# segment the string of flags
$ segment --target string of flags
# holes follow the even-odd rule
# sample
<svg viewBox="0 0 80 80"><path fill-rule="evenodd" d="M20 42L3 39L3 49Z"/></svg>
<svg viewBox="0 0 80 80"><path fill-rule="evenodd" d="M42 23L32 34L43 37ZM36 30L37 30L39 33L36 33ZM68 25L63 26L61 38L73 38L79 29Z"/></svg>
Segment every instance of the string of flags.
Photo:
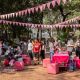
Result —
<svg viewBox="0 0 80 80"><path fill-rule="evenodd" d="M80 20L80 16L74 18L61 23L49 25L44 24L40 24L26 23L20 22L10 21L4 20L0 20L0 24L9 25L15 25L13 26L17 25L15 26L21 26L29 28L34 28L45 29L49 29L53 28L53 29L57 28L61 29L65 27L65 28L68 27L72 27L70 28L76 27L74 28L80 27L80 24L70 24L73 22L77 22L75 21Z"/></svg>
<svg viewBox="0 0 80 80"><path fill-rule="evenodd" d="M35 12L39 12L40 11L41 12L45 10L46 8L50 9L52 5L53 9L54 8L56 4L56 2L59 6L62 1L64 4L68 1L66 0L53 0L49 2L41 5L39 5L35 7L30 8L20 11L12 13L1 15L0 14L0 19L7 19L16 17L20 16L18 17L30 14L34 14Z"/></svg>

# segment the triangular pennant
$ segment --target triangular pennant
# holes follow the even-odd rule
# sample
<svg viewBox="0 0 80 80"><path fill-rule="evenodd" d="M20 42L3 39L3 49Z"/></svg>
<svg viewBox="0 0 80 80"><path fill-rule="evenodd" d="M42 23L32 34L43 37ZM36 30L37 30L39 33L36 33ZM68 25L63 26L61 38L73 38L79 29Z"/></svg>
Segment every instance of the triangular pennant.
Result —
<svg viewBox="0 0 80 80"><path fill-rule="evenodd" d="M11 18L10 17L9 13L7 16L7 19Z"/></svg>
<svg viewBox="0 0 80 80"><path fill-rule="evenodd" d="M35 7L35 11L38 12L39 8L40 7Z"/></svg>
<svg viewBox="0 0 80 80"><path fill-rule="evenodd" d="M46 25L47 30L49 27L49 25Z"/></svg>
<svg viewBox="0 0 80 80"><path fill-rule="evenodd" d="M31 23L28 23L28 26L31 27Z"/></svg>
<svg viewBox="0 0 80 80"><path fill-rule="evenodd" d="M13 22L11 23L14 25L17 23Z"/></svg>
<svg viewBox="0 0 80 80"><path fill-rule="evenodd" d="M46 4L43 4L42 6L44 11L46 8Z"/></svg>
<svg viewBox="0 0 80 80"><path fill-rule="evenodd" d="M73 25L70 25L71 28L73 28Z"/></svg>
<svg viewBox="0 0 80 80"><path fill-rule="evenodd" d="M52 28L52 25L49 25L50 28Z"/></svg>
<svg viewBox="0 0 80 80"><path fill-rule="evenodd" d="M59 25L60 27L61 30L64 26L66 29L66 25Z"/></svg>
<svg viewBox="0 0 80 80"><path fill-rule="evenodd" d="M24 12L24 14L25 16L28 12L26 9Z"/></svg>
<svg viewBox="0 0 80 80"><path fill-rule="evenodd" d="M16 18L18 15L18 13L15 13Z"/></svg>
<svg viewBox="0 0 80 80"><path fill-rule="evenodd" d="M5 15L4 16L3 14L2 19L5 19Z"/></svg>
<svg viewBox="0 0 80 80"><path fill-rule="evenodd" d="M34 28L34 24L33 25L32 23L31 28Z"/></svg>
<svg viewBox="0 0 80 80"><path fill-rule="evenodd" d="M41 13L43 11L43 7L41 6L39 6Z"/></svg>
<svg viewBox="0 0 80 80"><path fill-rule="evenodd" d="M0 23L2 23L2 20L0 20Z"/></svg>
<svg viewBox="0 0 80 80"><path fill-rule="evenodd" d="M19 26L22 26L21 22L20 24L19 22Z"/></svg>
<svg viewBox="0 0 80 80"><path fill-rule="evenodd" d="M50 9L50 6L51 2L50 2L46 4L48 9Z"/></svg>
<svg viewBox="0 0 80 80"><path fill-rule="evenodd" d="M21 11L21 16L25 15L24 14L24 11Z"/></svg>
<svg viewBox="0 0 80 80"><path fill-rule="evenodd" d="M2 14L0 17L2 20Z"/></svg>
<svg viewBox="0 0 80 80"><path fill-rule="evenodd" d="M10 20L9 22L10 26L12 23Z"/></svg>
<svg viewBox="0 0 80 80"><path fill-rule="evenodd" d="M75 29L75 25L71 25L74 27Z"/></svg>
<svg viewBox="0 0 80 80"><path fill-rule="evenodd" d="M22 24L23 28L25 25L23 22Z"/></svg>
<svg viewBox="0 0 80 80"><path fill-rule="evenodd" d="M39 27L40 27L40 24L36 25Z"/></svg>
<svg viewBox="0 0 80 80"><path fill-rule="evenodd" d="M61 0L56 0L57 4L60 5Z"/></svg>
<svg viewBox="0 0 80 80"><path fill-rule="evenodd" d="M18 16L21 16L22 14L20 10L18 13Z"/></svg>
<svg viewBox="0 0 80 80"><path fill-rule="evenodd" d="M12 15L13 19L15 15L13 12Z"/></svg>
<svg viewBox="0 0 80 80"><path fill-rule="evenodd" d="M44 26L41 28L45 28L47 26L42 24Z"/></svg>
<svg viewBox="0 0 80 80"><path fill-rule="evenodd" d="M26 22L25 26L27 27L28 25Z"/></svg>
<svg viewBox="0 0 80 80"><path fill-rule="evenodd" d="M54 26L52 24L52 29L54 29Z"/></svg>
<svg viewBox="0 0 80 80"><path fill-rule="evenodd" d="M6 22L7 26L9 23L7 20Z"/></svg>
<svg viewBox="0 0 80 80"><path fill-rule="evenodd" d="M17 27L19 24L17 21L16 23Z"/></svg>
<svg viewBox="0 0 80 80"><path fill-rule="evenodd" d="M31 8L31 12L34 13L34 8Z"/></svg>
<svg viewBox="0 0 80 80"><path fill-rule="evenodd" d="M6 21L3 21L3 24L6 24Z"/></svg>
<svg viewBox="0 0 80 80"><path fill-rule="evenodd" d="M40 24L41 28L45 27L42 25L41 25Z"/></svg>
<svg viewBox="0 0 80 80"><path fill-rule="evenodd" d="M34 24L35 28L39 27L37 25L37 24Z"/></svg>
<svg viewBox="0 0 80 80"><path fill-rule="evenodd" d="M62 0L64 4L65 4L67 0Z"/></svg>
<svg viewBox="0 0 80 80"><path fill-rule="evenodd" d="M63 26L66 28L68 26L64 25L60 25Z"/></svg>
<svg viewBox="0 0 80 80"><path fill-rule="evenodd" d="M55 5L55 1L52 1L51 3L54 9Z"/></svg>
<svg viewBox="0 0 80 80"><path fill-rule="evenodd" d="M30 14L31 13L31 9L28 9L28 13Z"/></svg>
<svg viewBox="0 0 80 80"><path fill-rule="evenodd" d="M8 15L11 17L12 19L12 13ZM6 17L7 19L7 16Z"/></svg>
<svg viewBox="0 0 80 80"><path fill-rule="evenodd" d="M55 25L55 28L58 28L58 25Z"/></svg>

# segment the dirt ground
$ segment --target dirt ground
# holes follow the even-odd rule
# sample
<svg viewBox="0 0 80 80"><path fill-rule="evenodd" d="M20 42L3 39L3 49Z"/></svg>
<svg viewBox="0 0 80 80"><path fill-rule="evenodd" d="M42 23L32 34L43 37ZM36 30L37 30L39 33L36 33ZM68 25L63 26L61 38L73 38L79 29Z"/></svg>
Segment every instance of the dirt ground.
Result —
<svg viewBox="0 0 80 80"><path fill-rule="evenodd" d="M0 80L80 80L80 70L73 72L65 72L54 75L52 74L48 74L46 68L43 68L42 65L38 65L36 66L31 66L25 67L27 68L23 71L16 72L12 73L0 73Z"/></svg>

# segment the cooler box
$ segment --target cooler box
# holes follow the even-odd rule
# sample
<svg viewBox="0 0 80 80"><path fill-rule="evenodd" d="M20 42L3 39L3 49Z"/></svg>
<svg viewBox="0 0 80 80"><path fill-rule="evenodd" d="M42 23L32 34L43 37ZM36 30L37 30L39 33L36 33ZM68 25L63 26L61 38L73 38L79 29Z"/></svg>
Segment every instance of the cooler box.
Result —
<svg viewBox="0 0 80 80"><path fill-rule="evenodd" d="M44 59L43 60L43 67L46 68L49 63L50 65L50 59L48 58Z"/></svg>
<svg viewBox="0 0 80 80"><path fill-rule="evenodd" d="M22 61L23 62L16 61L14 64L14 68L19 71L24 69L24 62Z"/></svg>
<svg viewBox="0 0 80 80"><path fill-rule="evenodd" d="M47 72L50 74L57 74L59 72L59 68L57 63L50 63L52 64L48 64L47 67Z"/></svg>

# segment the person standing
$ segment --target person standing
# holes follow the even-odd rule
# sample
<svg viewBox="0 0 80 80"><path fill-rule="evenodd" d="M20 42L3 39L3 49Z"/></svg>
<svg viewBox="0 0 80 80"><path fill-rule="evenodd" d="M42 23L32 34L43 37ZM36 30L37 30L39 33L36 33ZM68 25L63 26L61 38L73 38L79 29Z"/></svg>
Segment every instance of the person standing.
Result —
<svg viewBox="0 0 80 80"><path fill-rule="evenodd" d="M2 40L0 40L0 56L2 53L2 48L3 44L2 46Z"/></svg>
<svg viewBox="0 0 80 80"><path fill-rule="evenodd" d="M44 58L45 60L45 47L44 42L42 42L41 46L41 50L40 57L41 55L41 60L42 62Z"/></svg>
<svg viewBox="0 0 80 80"><path fill-rule="evenodd" d="M73 47L74 49L73 40L70 38L67 43L67 52L68 50L70 57L72 55Z"/></svg>
<svg viewBox="0 0 80 80"><path fill-rule="evenodd" d="M30 56L31 60L33 60L33 54L32 49L33 51L33 45L30 39L28 42L28 47L27 51L29 56Z"/></svg>
<svg viewBox="0 0 80 80"><path fill-rule="evenodd" d="M33 48L34 58L37 59L35 63L35 64L38 63L39 64L40 51L41 47L41 46L38 40L35 40L33 46Z"/></svg>
<svg viewBox="0 0 80 80"><path fill-rule="evenodd" d="M76 49L76 56L79 57L80 60L80 40L77 44Z"/></svg>
<svg viewBox="0 0 80 80"><path fill-rule="evenodd" d="M52 63L52 59L54 52L54 39L52 42L52 39L49 43L50 53L50 60Z"/></svg>

